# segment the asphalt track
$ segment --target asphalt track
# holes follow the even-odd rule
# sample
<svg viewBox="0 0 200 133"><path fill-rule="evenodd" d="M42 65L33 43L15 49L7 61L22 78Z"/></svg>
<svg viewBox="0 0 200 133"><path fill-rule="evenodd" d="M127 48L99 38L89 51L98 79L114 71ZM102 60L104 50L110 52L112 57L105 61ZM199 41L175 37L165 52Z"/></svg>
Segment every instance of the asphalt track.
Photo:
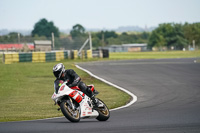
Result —
<svg viewBox="0 0 200 133"><path fill-rule="evenodd" d="M138 99L137 102L126 108L114 111L111 112L111 116L109 120L105 122L100 122L94 119L84 119L77 123L72 123L64 118L59 118L43 120L0 123L0 133L9 132L7 133L16 132L22 133L26 132L30 133L41 132L53 133L58 132L70 132L74 133L85 132L98 133L102 132L111 133L120 133L124 132L129 133L200 133L200 63L194 63L194 59L162 59L158 60L139 60L119 61L99 62L83 64L78 64L96 75L128 90L136 95Z"/></svg>

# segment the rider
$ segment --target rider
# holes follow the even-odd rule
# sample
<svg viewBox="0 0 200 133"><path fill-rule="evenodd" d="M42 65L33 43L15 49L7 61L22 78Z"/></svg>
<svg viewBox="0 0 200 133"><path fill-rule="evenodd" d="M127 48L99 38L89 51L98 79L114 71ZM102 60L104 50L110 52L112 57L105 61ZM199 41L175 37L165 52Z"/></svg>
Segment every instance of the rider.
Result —
<svg viewBox="0 0 200 133"><path fill-rule="evenodd" d="M64 63L58 63L60 64L56 64L53 68L53 73L56 78L55 82L54 80L54 85L59 84L59 82L60 80L67 81L67 86L70 87L78 86L81 90L84 93L91 98L94 104L97 105L98 103L98 101L94 96L95 91L97 94L98 92L94 90L93 89L92 91L90 87L87 87L85 83L81 81L81 79L76 73L73 69L69 69L65 70L65 68L63 64Z"/></svg>

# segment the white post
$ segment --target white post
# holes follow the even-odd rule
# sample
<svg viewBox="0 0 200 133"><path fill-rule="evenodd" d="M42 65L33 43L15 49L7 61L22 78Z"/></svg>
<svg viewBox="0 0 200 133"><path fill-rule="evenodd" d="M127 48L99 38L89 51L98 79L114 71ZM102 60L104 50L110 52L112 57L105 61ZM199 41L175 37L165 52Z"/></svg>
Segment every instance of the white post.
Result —
<svg viewBox="0 0 200 133"><path fill-rule="evenodd" d="M52 48L54 51L54 33L52 31Z"/></svg>
<svg viewBox="0 0 200 133"><path fill-rule="evenodd" d="M89 31L89 40L90 46L90 50L92 50L92 42L91 33Z"/></svg>
<svg viewBox="0 0 200 133"><path fill-rule="evenodd" d="M18 33L18 44L20 44L20 33Z"/></svg>
<svg viewBox="0 0 200 133"><path fill-rule="evenodd" d="M193 48L195 51L195 40L193 40Z"/></svg>
<svg viewBox="0 0 200 133"><path fill-rule="evenodd" d="M79 57L80 55L82 50L88 42L90 40L88 39L87 39L79 50L78 53Z"/></svg>

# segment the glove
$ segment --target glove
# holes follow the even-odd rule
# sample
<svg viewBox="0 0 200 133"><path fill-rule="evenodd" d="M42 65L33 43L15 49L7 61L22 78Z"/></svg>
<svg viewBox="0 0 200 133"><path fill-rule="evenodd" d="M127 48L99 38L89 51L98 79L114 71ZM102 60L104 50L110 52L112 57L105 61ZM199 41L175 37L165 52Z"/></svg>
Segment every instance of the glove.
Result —
<svg viewBox="0 0 200 133"><path fill-rule="evenodd" d="M71 83L70 85L68 85L69 88L73 87Z"/></svg>

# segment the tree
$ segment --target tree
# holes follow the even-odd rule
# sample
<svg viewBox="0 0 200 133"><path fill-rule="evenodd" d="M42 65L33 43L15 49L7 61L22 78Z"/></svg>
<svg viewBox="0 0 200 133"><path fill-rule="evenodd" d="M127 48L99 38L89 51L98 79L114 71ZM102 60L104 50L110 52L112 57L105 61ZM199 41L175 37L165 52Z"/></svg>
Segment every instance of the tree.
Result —
<svg viewBox="0 0 200 133"><path fill-rule="evenodd" d="M140 36L141 36L141 39L146 40L148 40L150 34L147 32L142 32Z"/></svg>
<svg viewBox="0 0 200 133"><path fill-rule="evenodd" d="M149 39L149 43L148 47L151 48L155 46L156 47L160 48L166 44L166 41L163 36L155 31L153 31Z"/></svg>
<svg viewBox="0 0 200 133"><path fill-rule="evenodd" d="M151 35L149 39L148 47L152 48L154 46L158 47L165 46L169 48L172 46L176 48L176 49L180 49L184 48L187 44L187 41L184 36L183 27L181 24L167 23L163 23L165 24L160 24L159 27L154 30Z"/></svg>
<svg viewBox="0 0 200 133"><path fill-rule="evenodd" d="M114 32L116 31L102 31L97 33L96 34L96 35L102 42L103 43L107 45L110 44L116 43L117 41L116 42L118 35ZM118 45L120 42L119 40ZM112 42L113 41L115 42Z"/></svg>
<svg viewBox="0 0 200 133"><path fill-rule="evenodd" d="M94 46L98 46L113 45L113 44L118 45L124 44L137 43L147 43L148 41L148 39L150 35L151 34L147 32L135 33L136 32L132 33L128 33L124 32L120 34L121 33L117 33L114 31L100 31L102 32L97 32L92 35L94 39L92 40L94 40L93 44Z"/></svg>
<svg viewBox="0 0 200 133"><path fill-rule="evenodd" d="M118 36L115 32L116 31L103 31L99 32L96 34L99 39L102 40L103 37L105 40L112 37L115 38L119 37Z"/></svg>
<svg viewBox="0 0 200 133"><path fill-rule="evenodd" d="M34 26L34 28L32 32L32 36L38 36L36 35L41 36L51 37L52 36L52 32L53 32L55 37L59 37L59 30L55 25L54 27L54 23L50 21L49 23L45 18L42 19L38 21L40 22L37 22Z"/></svg>
<svg viewBox="0 0 200 133"><path fill-rule="evenodd" d="M71 37L72 35L72 38L80 37L85 35L85 29L82 25L78 24L76 24L76 26L75 24L70 32Z"/></svg>
<svg viewBox="0 0 200 133"><path fill-rule="evenodd" d="M19 43L19 39L18 41L19 37L21 37L19 38L23 37L21 33L14 32L10 32L8 35L0 36L0 42L3 43Z"/></svg>
<svg viewBox="0 0 200 133"><path fill-rule="evenodd" d="M188 43L187 39L184 37L183 26L180 24L173 24L173 28L174 26L173 31L173 35L172 40L173 38L173 43L171 45L173 46L177 49L183 49Z"/></svg>
<svg viewBox="0 0 200 133"><path fill-rule="evenodd" d="M183 27L184 35L187 40L188 40L189 44L192 44L193 40L195 40L195 44L199 46L200 46L200 23L195 23L191 24L185 23Z"/></svg>

